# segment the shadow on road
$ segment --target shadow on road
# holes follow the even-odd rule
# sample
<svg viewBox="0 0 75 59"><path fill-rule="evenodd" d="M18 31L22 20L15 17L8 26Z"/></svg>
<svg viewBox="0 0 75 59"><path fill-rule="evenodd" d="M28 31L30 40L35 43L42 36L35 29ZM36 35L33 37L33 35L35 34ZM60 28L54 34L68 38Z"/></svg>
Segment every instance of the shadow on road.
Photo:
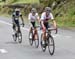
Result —
<svg viewBox="0 0 75 59"><path fill-rule="evenodd" d="M5 44L18 44L18 42L5 42Z"/></svg>

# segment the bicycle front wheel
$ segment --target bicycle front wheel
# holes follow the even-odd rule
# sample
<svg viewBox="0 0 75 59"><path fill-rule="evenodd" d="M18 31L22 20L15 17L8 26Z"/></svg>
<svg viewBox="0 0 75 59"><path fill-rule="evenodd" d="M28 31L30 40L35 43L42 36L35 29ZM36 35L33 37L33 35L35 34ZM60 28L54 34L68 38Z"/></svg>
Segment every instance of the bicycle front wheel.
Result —
<svg viewBox="0 0 75 59"><path fill-rule="evenodd" d="M29 32L29 42L32 47L33 44L33 33L31 32Z"/></svg>
<svg viewBox="0 0 75 59"><path fill-rule="evenodd" d="M55 45L54 40L52 36L49 36L48 41L48 48L50 55L53 55L55 50Z"/></svg>
<svg viewBox="0 0 75 59"><path fill-rule="evenodd" d="M18 33L18 42L21 43L22 43L22 33L20 33L22 32Z"/></svg>

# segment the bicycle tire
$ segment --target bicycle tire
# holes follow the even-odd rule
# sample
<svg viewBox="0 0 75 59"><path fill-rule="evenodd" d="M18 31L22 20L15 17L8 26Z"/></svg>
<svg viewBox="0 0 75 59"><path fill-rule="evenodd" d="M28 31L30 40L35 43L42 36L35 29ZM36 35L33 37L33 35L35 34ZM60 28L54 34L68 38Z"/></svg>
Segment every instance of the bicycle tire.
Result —
<svg viewBox="0 0 75 59"><path fill-rule="evenodd" d="M49 36L49 37L47 41L48 41L48 48L50 55L53 55L55 50L55 45L53 37L50 35ZM52 50L51 52L51 47L49 46L52 46ZM52 43L52 44L51 45L51 43Z"/></svg>
<svg viewBox="0 0 75 59"><path fill-rule="evenodd" d="M21 32L16 34L18 34L18 42L21 43L22 43L22 33Z"/></svg>
<svg viewBox="0 0 75 59"><path fill-rule="evenodd" d="M31 32L29 32L29 42L32 47L33 44L33 33ZM31 39L30 37L31 35Z"/></svg>

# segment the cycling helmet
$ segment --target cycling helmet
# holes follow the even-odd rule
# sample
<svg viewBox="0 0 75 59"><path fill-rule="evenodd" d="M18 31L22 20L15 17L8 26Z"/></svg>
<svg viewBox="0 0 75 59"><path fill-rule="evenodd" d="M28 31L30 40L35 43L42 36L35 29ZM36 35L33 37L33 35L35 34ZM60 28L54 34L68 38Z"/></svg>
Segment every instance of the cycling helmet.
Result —
<svg viewBox="0 0 75 59"><path fill-rule="evenodd" d="M36 11L37 13L36 8L32 8L31 11L31 13L36 13Z"/></svg>
<svg viewBox="0 0 75 59"><path fill-rule="evenodd" d="M49 7L45 7L45 12L51 12L51 8Z"/></svg>
<svg viewBox="0 0 75 59"><path fill-rule="evenodd" d="M20 9L16 8L15 11L16 13L16 11L20 11Z"/></svg>

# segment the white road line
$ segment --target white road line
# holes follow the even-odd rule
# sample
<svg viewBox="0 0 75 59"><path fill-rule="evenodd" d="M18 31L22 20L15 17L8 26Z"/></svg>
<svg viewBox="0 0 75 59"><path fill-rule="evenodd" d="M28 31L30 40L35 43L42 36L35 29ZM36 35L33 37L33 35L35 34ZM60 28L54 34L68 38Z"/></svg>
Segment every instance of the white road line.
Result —
<svg viewBox="0 0 75 59"><path fill-rule="evenodd" d="M3 23L11 26L13 25L4 21L0 20L0 23Z"/></svg>
<svg viewBox="0 0 75 59"><path fill-rule="evenodd" d="M12 26L12 24L4 21L0 20L0 23L2 23L6 24L10 26ZM29 29L20 27L24 30L29 31Z"/></svg>
<svg viewBox="0 0 75 59"><path fill-rule="evenodd" d="M0 53L5 54L3 53L8 53L8 51L4 49L0 49Z"/></svg>

